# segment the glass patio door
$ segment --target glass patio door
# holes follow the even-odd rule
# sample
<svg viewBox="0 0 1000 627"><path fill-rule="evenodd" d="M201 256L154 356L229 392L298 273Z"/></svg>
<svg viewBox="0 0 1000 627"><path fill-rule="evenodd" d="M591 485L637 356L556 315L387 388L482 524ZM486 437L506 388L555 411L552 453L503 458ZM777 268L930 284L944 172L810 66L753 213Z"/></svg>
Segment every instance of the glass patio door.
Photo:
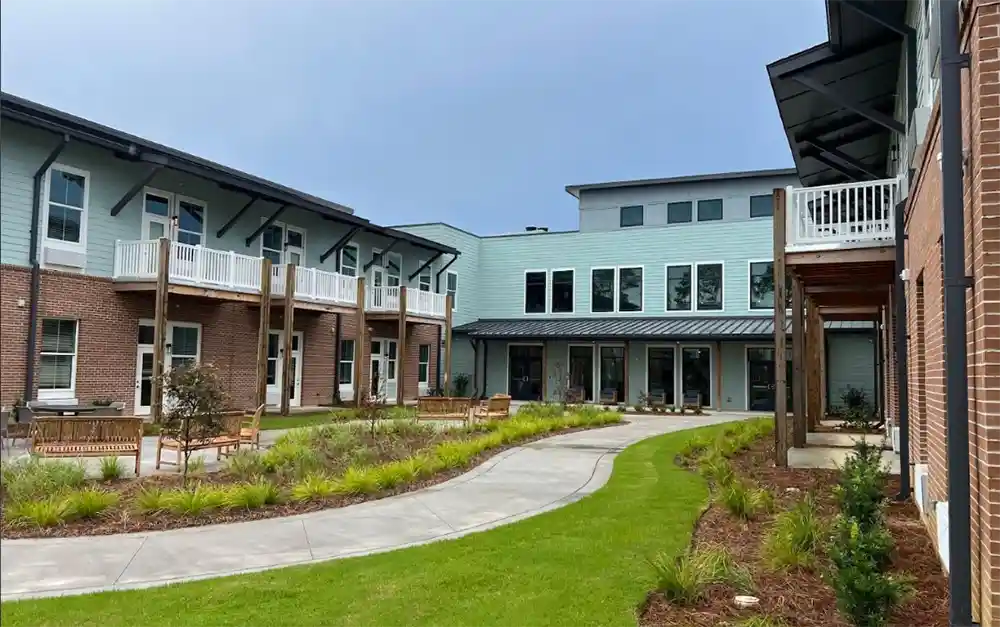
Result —
<svg viewBox="0 0 1000 627"><path fill-rule="evenodd" d="M268 337L267 382L266 401L268 405L278 406L281 402L281 394L284 383L282 368L282 356L284 348L284 331L270 331ZM297 407L301 405L301 395L302 365L301 354L302 332L293 332L292 339L292 351L290 367L290 373L293 378L290 389L290 406Z"/></svg>

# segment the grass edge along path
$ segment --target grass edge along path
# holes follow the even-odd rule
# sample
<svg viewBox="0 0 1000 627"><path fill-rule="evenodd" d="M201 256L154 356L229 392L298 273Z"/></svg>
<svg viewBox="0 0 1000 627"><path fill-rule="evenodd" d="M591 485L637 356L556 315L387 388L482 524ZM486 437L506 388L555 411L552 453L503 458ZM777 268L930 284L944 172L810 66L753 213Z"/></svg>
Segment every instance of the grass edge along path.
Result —
<svg viewBox="0 0 1000 627"><path fill-rule="evenodd" d="M688 547L694 525L710 494L705 479L674 464L679 451L693 435L715 436L727 427L723 424L669 433L630 446L616 458L610 482L583 500L530 519L456 539L381 554L148 589L4 603L0 608L3 627L73 625L295 625L635 625L637 608L655 581L646 560L659 552L678 553Z"/></svg>

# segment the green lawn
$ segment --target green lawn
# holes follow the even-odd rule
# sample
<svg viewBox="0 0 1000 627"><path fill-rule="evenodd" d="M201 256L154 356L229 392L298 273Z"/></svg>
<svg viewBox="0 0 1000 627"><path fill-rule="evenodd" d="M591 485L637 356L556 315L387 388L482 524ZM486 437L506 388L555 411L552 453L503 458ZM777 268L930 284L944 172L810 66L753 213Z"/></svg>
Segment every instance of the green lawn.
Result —
<svg viewBox="0 0 1000 627"><path fill-rule="evenodd" d="M575 504L515 524L453 540L376 555L152 589L6 603L0 607L0 622L6 627L34 625L291 625L635 625L637 606L654 583L645 559L659 551L680 552L689 542L693 525L709 494L702 478L673 464L677 451L693 433L719 433L725 426L714 426L656 437L628 448L616 460L611 481L595 494Z"/></svg>
<svg viewBox="0 0 1000 627"><path fill-rule="evenodd" d="M311 412L306 412L293 414L289 416L283 416L276 414L262 416L260 426L262 430L286 429L313 426L332 422L332 414L330 409Z"/></svg>

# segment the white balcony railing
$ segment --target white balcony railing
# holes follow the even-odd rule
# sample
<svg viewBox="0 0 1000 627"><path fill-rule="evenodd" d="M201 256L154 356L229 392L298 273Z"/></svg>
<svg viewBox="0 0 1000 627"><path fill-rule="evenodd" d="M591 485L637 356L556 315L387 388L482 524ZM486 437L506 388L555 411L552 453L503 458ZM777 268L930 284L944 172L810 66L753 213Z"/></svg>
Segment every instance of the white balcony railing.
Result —
<svg viewBox="0 0 1000 627"><path fill-rule="evenodd" d="M259 294L262 258L174 242L170 244L169 280L173 282ZM312 268L296 267L295 298L336 304L357 305L357 278ZM117 280L156 280L158 272L158 240L116 241L113 276ZM273 296L283 296L286 270L285 265L273 265L272 269L271 292Z"/></svg>
<svg viewBox="0 0 1000 627"><path fill-rule="evenodd" d="M400 288L397 286L373 286L368 289L368 296L365 309L373 311L387 311L398 312L400 301Z"/></svg>
<svg viewBox="0 0 1000 627"><path fill-rule="evenodd" d="M407 289L406 310L408 314L441 318L445 317L446 298L445 294L437 294L414 289ZM396 286L374 286L368 288L367 293L366 309L370 311L377 311L398 312L400 308L400 288Z"/></svg>
<svg viewBox="0 0 1000 627"><path fill-rule="evenodd" d="M901 178L805 188L786 188L786 252L799 252L847 249L893 245L895 237L895 206L901 199Z"/></svg>

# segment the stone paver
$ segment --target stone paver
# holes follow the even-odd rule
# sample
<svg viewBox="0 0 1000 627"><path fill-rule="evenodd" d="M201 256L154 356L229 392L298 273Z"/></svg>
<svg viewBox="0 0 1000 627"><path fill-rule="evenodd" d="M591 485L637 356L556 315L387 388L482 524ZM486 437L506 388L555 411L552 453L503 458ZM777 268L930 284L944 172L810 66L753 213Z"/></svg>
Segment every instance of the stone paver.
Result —
<svg viewBox="0 0 1000 627"><path fill-rule="evenodd" d="M460 536L516 521L578 500L602 486L610 476L614 456L626 446L658 434L748 417L744 414L718 413L700 417L629 417L629 424L551 437L502 452L467 473L427 489L351 506L280 518L166 531L79 538L3 540L0 544L0 597L4 600L152 586L385 551Z"/></svg>

